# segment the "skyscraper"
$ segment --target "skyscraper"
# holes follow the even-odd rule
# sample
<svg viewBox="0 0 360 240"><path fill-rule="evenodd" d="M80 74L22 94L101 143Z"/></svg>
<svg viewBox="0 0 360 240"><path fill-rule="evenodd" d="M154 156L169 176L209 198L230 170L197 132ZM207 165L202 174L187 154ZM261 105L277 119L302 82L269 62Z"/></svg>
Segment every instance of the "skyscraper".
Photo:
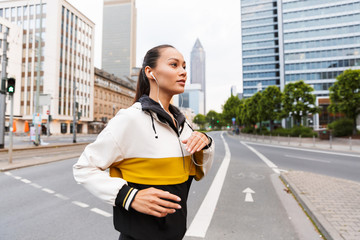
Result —
<svg viewBox="0 0 360 240"><path fill-rule="evenodd" d="M295 81L302 80L313 86L317 98L317 102L325 112L329 102L329 88L336 81L336 77L348 68L360 69L360 0L241 0L242 41L243 81L243 92L245 97L251 97L257 90L257 86L262 85L262 89L269 85L276 85L282 88L288 83ZM315 125L326 124L330 119L322 119L326 114L315 120Z"/></svg>
<svg viewBox="0 0 360 240"><path fill-rule="evenodd" d="M19 59L20 72L11 72L11 68L7 68L9 76L13 75L17 76L16 83L14 113L18 131L23 133L25 121L31 123L35 112L36 85L39 84L40 95L48 95L48 100L41 108L42 119L46 122L47 112L52 115L51 133L69 133L71 129L70 122L73 118L74 92L79 111L83 113L78 129L87 132L87 123L93 119L93 103L94 67L93 63L94 49L93 33L94 25L90 20L65 0L43 0L40 6L40 0L25 1L15 0L0 2L0 16L17 25L22 29L21 48ZM41 49L40 66L38 63L39 45Z"/></svg>
<svg viewBox="0 0 360 240"><path fill-rule="evenodd" d="M103 17L103 27L102 50L102 68L106 71L119 77L130 77L132 69L136 64L136 17L137 11L135 5L135 0L104 0Z"/></svg>
<svg viewBox="0 0 360 240"><path fill-rule="evenodd" d="M242 52L243 74L243 91L244 97L250 97L260 89L264 89L270 85L275 85L280 87L280 56L279 52L280 44L279 39L278 18L278 1L270 0L242 0L241 3Z"/></svg>
<svg viewBox="0 0 360 240"><path fill-rule="evenodd" d="M282 6L283 10L284 65L285 69L285 84L295 81L302 80L313 86L318 99L318 104L323 110L324 114L320 114L319 119L315 118L315 125L322 125L326 124L332 120L327 112L327 108L330 103L329 98L329 88L335 81L337 76L341 74L344 70L351 68L356 69L360 69L360 0L344 1L335 0L299 1L284 1Z"/></svg>
<svg viewBox="0 0 360 240"><path fill-rule="evenodd" d="M205 68L205 52L203 47L201 44L199 39L197 39L195 43L191 52L190 69L191 79L190 77L191 83L192 84L200 84L201 86L201 91L203 92L204 98L203 107L204 107L203 111L199 111L205 113L206 115L206 89Z"/></svg>

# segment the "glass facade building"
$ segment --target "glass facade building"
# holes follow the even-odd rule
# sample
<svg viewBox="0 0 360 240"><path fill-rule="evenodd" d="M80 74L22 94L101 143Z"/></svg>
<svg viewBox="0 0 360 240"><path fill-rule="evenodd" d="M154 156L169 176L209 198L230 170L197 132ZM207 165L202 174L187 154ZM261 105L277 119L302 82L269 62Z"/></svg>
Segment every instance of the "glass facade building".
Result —
<svg viewBox="0 0 360 240"><path fill-rule="evenodd" d="M136 13L135 0L104 0L103 17L103 25L102 48L102 68L106 71L118 77L125 78L130 76L132 70L136 65Z"/></svg>
<svg viewBox="0 0 360 240"><path fill-rule="evenodd" d="M243 91L244 97L250 97L259 90L265 89L268 85L275 85L280 87L280 64L278 14L278 1L274 0L241 0L241 19L242 41L242 53Z"/></svg>
<svg viewBox="0 0 360 240"><path fill-rule="evenodd" d="M48 97L49 101L45 102L40 101L40 112L44 124L47 120L47 115L51 115L54 121L50 122L51 133L71 133L71 123L75 111L81 112L81 119L78 123L78 132L87 132L87 124L93 120L94 64L94 23L65 0L36 0L28 1L14 0L0 2L0 17L16 25L22 30L22 34L18 36L21 42L21 51L19 55L20 63L20 75L16 80L17 91L14 98L19 99L19 103L15 105L15 110L19 107L15 118L18 127L33 122L33 115L36 111L37 83L39 88L39 99L44 95ZM8 67L9 75L17 73L11 72Z"/></svg>
<svg viewBox="0 0 360 240"><path fill-rule="evenodd" d="M360 68L360 0L355 0L351 1L347 0L341 1L337 0L317 1L305 0L307 1L287 1L283 0L283 25L284 47L285 71L285 83L302 80L313 86L316 95L320 97L329 95L328 89L335 81L337 76L347 69L352 68Z"/></svg>
<svg viewBox="0 0 360 240"><path fill-rule="evenodd" d="M337 76L347 69L360 69L360 0L266 0L241 0L241 9L242 51L243 91L244 97L250 97L255 93L264 89L269 85L279 86L282 91L287 83L303 80L314 88L314 93L317 97L317 104L323 109L321 114L314 118L314 126L325 125L335 119L327 112L327 108L330 103L329 96L329 89L336 80Z"/></svg>
<svg viewBox="0 0 360 240"><path fill-rule="evenodd" d="M259 90L259 83L263 89L270 85L276 85L282 88L286 83L302 80L314 87L314 93L320 98L329 96L328 88L335 82L337 76L348 68L360 69L360 0L287 0L261 1L241 0L243 80L243 92L245 97L249 97Z"/></svg>

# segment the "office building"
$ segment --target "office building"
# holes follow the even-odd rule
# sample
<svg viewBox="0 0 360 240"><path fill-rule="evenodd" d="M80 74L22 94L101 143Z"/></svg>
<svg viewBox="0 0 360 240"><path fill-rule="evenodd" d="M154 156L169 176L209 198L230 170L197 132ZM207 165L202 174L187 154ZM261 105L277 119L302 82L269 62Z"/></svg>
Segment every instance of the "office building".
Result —
<svg viewBox="0 0 360 240"><path fill-rule="evenodd" d="M242 43L243 93L245 98L251 96L260 90L260 91L270 85L275 85L280 87L280 55L279 50L281 47L279 41L280 40L279 36L278 11L278 1L268 0L241 0L241 21Z"/></svg>
<svg viewBox="0 0 360 240"><path fill-rule="evenodd" d="M284 49L285 84L295 81L302 80L314 87L314 93L318 98L318 104L323 110L319 117L315 119L315 125L323 125L332 120L327 112L327 107L330 105L328 88L336 81L336 77L348 68L360 69L360 0L346 0L340 1L336 0L300 1L284 1L282 5Z"/></svg>
<svg viewBox="0 0 360 240"><path fill-rule="evenodd" d="M7 48L6 54L7 62L6 73L4 76L16 79L14 101L14 115L20 115L20 100L21 86L20 82L22 73L21 65L22 67L22 59L23 45L22 47L23 32L22 28L16 24L9 21L2 17L0 17L0 76L3 77L3 70L2 67L4 59L3 53L4 49L5 41L6 36ZM5 115L10 116L10 101L7 96L5 101L7 106L6 110ZM5 126L8 127L8 120ZM1 9L0 14L1 16Z"/></svg>
<svg viewBox="0 0 360 240"><path fill-rule="evenodd" d="M204 108L204 94L203 92L200 84L187 84L184 93L180 94L177 98L178 98L179 105L178 106L183 109L192 109L195 115L200 114L198 113L205 115Z"/></svg>
<svg viewBox="0 0 360 240"><path fill-rule="evenodd" d="M136 87L135 83L130 83L127 79L123 79L115 76L100 69L95 68L94 87L94 122L89 124L89 132L94 133L99 133L105 126L110 119L116 115L119 110L130 107L134 102Z"/></svg>
<svg viewBox="0 0 360 240"><path fill-rule="evenodd" d="M135 5L135 0L104 0L103 15L102 58L102 69L118 77L124 78L130 76L133 68L136 66L136 19L137 11Z"/></svg>
<svg viewBox="0 0 360 240"><path fill-rule="evenodd" d="M204 49L198 38L195 43L191 52L190 67L190 80L191 84L200 84L200 90L202 91L203 95L203 104L202 108L204 109L199 110L202 114L206 114L206 87L205 66L205 59L206 57Z"/></svg>
<svg viewBox="0 0 360 240"><path fill-rule="evenodd" d="M76 112L81 112L81 119L77 127L78 132L87 132L87 125L93 118L93 84L94 68L93 64L94 48L93 34L95 24L65 0L16 0L0 2L0 16L21 28L23 32L21 40L22 44L22 49L20 58L21 76L16 79L16 90L14 98L20 101L15 107L14 118L17 123L17 132L24 132L24 125L33 121L33 117L36 112L35 106L36 98L36 84L39 83L40 103L40 112L45 127L47 119L47 113L51 115L53 120L50 125L50 133L70 133L72 129L74 98L78 106ZM15 74L8 68L8 75ZM39 66L38 62L38 54L41 54ZM46 99L45 103L40 99ZM10 27L10 36L12 31Z"/></svg>
<svg viewBox="0 0 360 240"><path fill-rule="evenodd" d="M269 85L279 86L282 90L287 83L302 80L313 86L317 99L317 104L321 106L324 112L329 104L329 88L336 81L336 77L348 68L360 69L360 0L319 0L315 1L309 0L242 0L241 4L243 89L244 97L249 97L258 91L264 89ZM331 120L326 113L315 119L314 125L323 125Z"/></svg>

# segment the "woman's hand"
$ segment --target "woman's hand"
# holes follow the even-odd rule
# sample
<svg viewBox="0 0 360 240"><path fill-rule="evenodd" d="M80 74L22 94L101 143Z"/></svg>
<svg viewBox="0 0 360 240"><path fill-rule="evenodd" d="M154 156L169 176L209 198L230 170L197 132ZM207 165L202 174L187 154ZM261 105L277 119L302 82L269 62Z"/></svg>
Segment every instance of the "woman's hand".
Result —
<svg viewBox="0 0 360 240"><path fill-rule="evenodd" d="M157 217L164 217L168 214L176 213L176 209L181 209L181 205L166 200L170 200L178 202L182 200L177 196L168 192L164 191L154 188L146 188L148 189L139 190L134 199L131 205L132 208L139 212Z"/></svg>
<svg viewBox="0 0 360 240"><path fill-rule="evenodd" d="M195 131L194 131L188 139L182 141L183 144L186 144L186 150L192 154L195 152L201 151L203 148L209 144L209 140L207 136L205 134Z"/></svg>

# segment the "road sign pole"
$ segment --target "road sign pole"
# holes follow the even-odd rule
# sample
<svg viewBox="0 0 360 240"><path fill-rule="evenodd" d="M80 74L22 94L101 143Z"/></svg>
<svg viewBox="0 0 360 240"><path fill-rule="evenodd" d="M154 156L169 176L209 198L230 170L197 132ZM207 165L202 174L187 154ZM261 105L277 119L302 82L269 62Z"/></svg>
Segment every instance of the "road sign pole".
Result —
<svg viewBox="0 0 360 240"><path fill-rule="evenodd" d="M49 138L50 134L50 110L47 110L47 135ZM50 109L50 106L49 107Z"/></svg>
<svg viewBox="0 0 360 240"><path fill-rule="evenodd" d="M11 93L10 95L11 109L9 127L9 146L8 150L9 156L9 164L13 163L12 162L12 158L13 142L13 105L14 99L13 101L13 96Z"/></svg>
<svg viewBox="0 0 360 240"><path fill-rule="evenodd" d="M3 33L3 44L2 65L1 83L0 100L0 149L4 148L5 144L5 124L6 94L6 89L5 84L7 76L7 70L6 72L7 62L7 47L8 43L7 42L8 29L9 28L5 27L6 29Z"/></svg>

